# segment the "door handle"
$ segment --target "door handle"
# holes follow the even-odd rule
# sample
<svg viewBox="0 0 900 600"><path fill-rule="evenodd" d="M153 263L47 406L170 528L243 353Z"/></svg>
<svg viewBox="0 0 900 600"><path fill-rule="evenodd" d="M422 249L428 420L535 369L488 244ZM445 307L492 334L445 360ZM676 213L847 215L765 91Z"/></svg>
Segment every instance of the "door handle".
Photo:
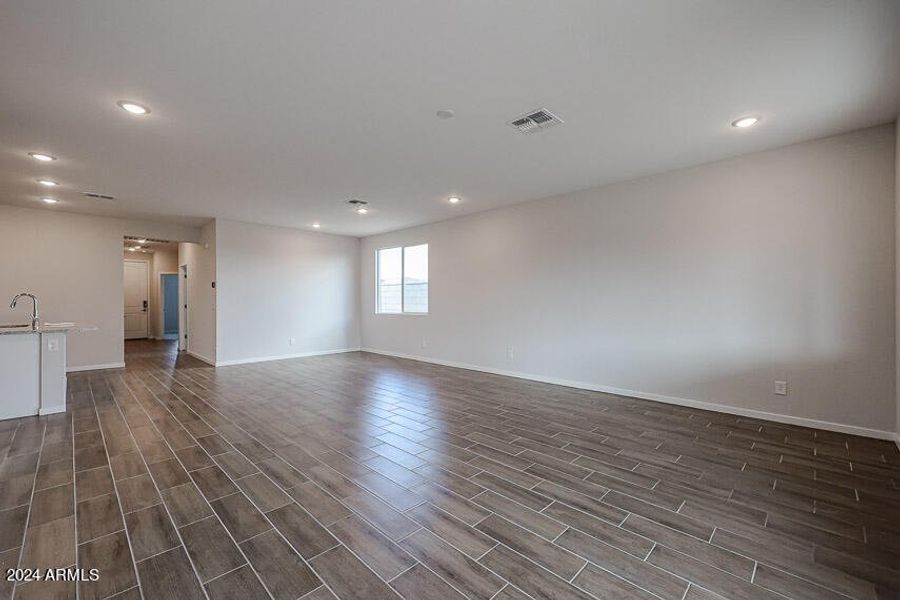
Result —
<svg viewBox="0 0 900 600"><path fill-rule="evenodd" d="M143 302L142 312L147 312L148 306L148 302L149 301L145 300Z"/></svg>

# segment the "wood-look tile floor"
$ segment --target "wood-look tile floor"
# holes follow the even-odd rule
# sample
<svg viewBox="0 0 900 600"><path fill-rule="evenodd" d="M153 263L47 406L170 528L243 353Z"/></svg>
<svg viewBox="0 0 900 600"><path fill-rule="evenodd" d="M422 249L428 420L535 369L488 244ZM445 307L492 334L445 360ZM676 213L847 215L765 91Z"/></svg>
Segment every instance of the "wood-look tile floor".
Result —
<svg viewBox="0 0 900 600"><path fill-rule="evenodd" d="M100 570L95 582L0 582L0 597L31 598L276 598L545 599L630 598L666 600L900 598L900 453L891 443L358 353L214 369L174 353L169 345L140 342L127 344L127 369L73 374L69 378L69 409L65 414L0 422L0 563L4 568L71 567Z"/></svg>

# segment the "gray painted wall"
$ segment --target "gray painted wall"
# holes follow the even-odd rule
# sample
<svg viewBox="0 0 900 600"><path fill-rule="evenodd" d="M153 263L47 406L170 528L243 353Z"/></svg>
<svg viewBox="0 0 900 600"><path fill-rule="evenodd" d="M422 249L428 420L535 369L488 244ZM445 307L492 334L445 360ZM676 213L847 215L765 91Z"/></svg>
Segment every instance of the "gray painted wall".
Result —
<svg viewBox="0 0 900 600"><path fill-rule="evenodd" d="M216 362L223 363L359 348L359 240L355 238L223 220L216 221L216 254L217 270L216 308L218 317Z"/></svg>
<svg viewBox="0 0 900 600"><path fill-rule="evenodd" d="M899 345L900 343L900 298L900 118L895 122L896 133L895 138L896 142L895 153L895 212L896 230L895 243L896 277L897 286L895 296L896 320L896 338ZM896 432L895 440L900 446L900 347L897 348L896 353L895 385L896 389Z"/></svg>
<svg viewBox="0 0 900 600"><path fill-rule="evenodd" d="M123 235L176 239L198 239L199 230L147 221L114 219L0 205L0 323L24 322L30 310L24 303L12 312L7 305L14 294L24 290L31 291L39 297L42 321L74 321L88 327L86 331L70 334L67 343L67 365L70 369L102 366L121 365L123 361L123 288L122 247Z"/></svg>
<svg viewBox="0 0 900 600"><path fill-rule="evenodd" d="M187 285L187 330L188 334L187 351L212 364L216 361L217 336L216 289L211 286L216 280L216 224L214 220L202 228L199 243L179 243L179 266L186 265L188 274Z"/></svg>
<svg viewBox="0 0 900 600"><path fill-rule="evenodd" d="M735 409L814 419L886 431L896 423L894 275L894 126L884 126L363 239L361 247L362 344L368 348L678 401L711 402ZM374 250L382 246L430 243L430 314L426 317L374 315ZM773 394L774 380L788 381L788 396Z"/></svg>

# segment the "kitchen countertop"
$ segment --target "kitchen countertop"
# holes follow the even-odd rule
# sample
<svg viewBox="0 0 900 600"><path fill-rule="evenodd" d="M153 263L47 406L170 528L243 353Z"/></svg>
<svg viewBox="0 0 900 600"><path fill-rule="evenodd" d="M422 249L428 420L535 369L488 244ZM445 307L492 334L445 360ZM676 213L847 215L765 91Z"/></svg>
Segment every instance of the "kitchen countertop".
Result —
<svg viewBox="0 0 900 600"><path fill-rule="evenodd" d="M17 327L0 326L0 335L29 334L52 333L69 331L77 328L75 323L45 323L35 330L28 326Z"/></svg>

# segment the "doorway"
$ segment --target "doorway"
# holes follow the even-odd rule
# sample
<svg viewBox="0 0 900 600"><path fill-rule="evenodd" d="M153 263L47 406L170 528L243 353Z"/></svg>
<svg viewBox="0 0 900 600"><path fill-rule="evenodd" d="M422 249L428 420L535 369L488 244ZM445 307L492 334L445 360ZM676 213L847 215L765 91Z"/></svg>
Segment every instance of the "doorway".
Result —
<svg viewBox="0 0 900 600"><path fill-rule="evenodd" d="M124 314L124 340L148 339L153 340L175 340L180 336L181 313L178 308L180 280L179 244L173 241L143 237L125 236L123 242L124 275L123 282Z"/></svg>
<svg viewBox="0 0 900 600"><path fill-rule="evenodd" d="M144 339L148 337L149 319L148 320L149 265L148 261L124 259L124 339Z"/></svg>
<svg viewBox="0 0 900 600"><path fill-rule="evenodd" d="M160 337L163 339L177 339L179 330L179 311L178 306L179 302L178 277L178 273L160 273L160 303L161 309Z"/></svg>

